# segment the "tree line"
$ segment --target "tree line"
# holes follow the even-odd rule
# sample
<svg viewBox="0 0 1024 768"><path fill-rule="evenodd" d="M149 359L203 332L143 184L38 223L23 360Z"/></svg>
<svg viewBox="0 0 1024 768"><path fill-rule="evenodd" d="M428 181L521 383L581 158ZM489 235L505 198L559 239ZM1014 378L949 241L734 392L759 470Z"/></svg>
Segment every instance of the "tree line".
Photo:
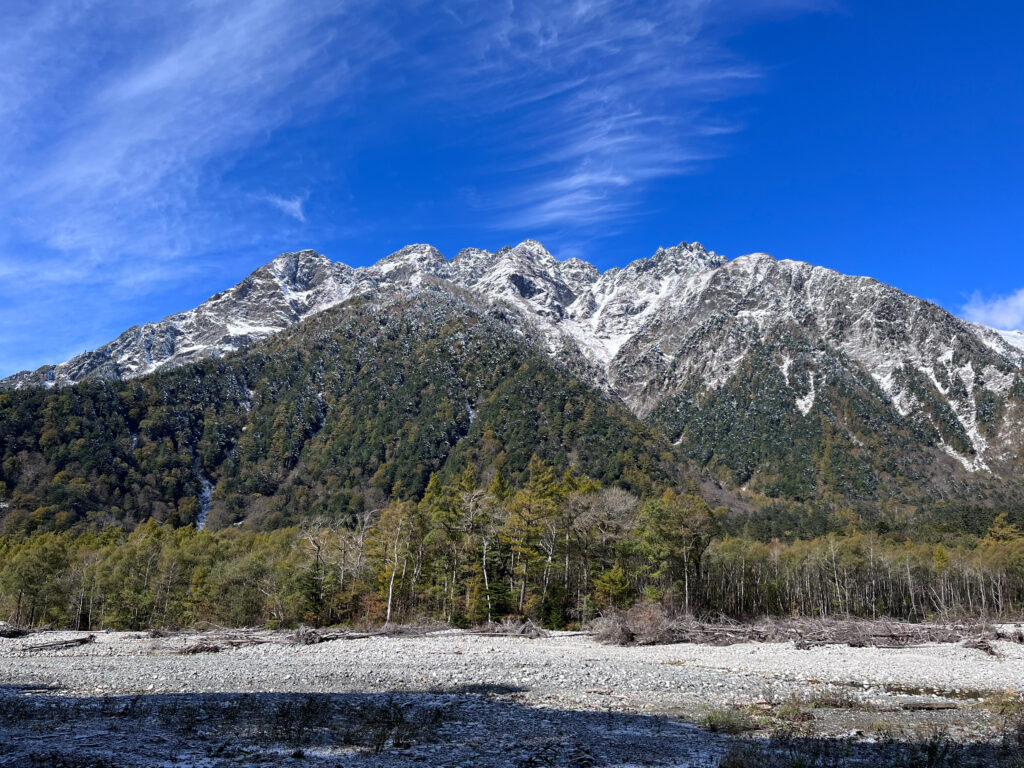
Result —
<svg viewBox="0 0 1024 768"><path fill-rule="evenodd" d="M318 517L298 526L260 532L234 527L212 531L148 521L130 531L117 527L85 532L49 532L0 538L0 617L18 625L129 629L194 626L209 623L232 626L402 622L440 620L462 627L523 615L552 628L576 627L599 615L624 610L638 602L658 602L672 613L745 619L767 615L894 617L905 618L1018 616L1024 603L1024 535L1002 515L983 536L963 536L952 542L916 542L859 530L854 519L845 531L808 538L760 541L749 535L729 535L725 509L712 509L692 485L643 498L570 471L560 473L534 456L522 483L512 488L500 472L483 488L471 468L447 484L435 474L418 502L396 493L389 503L338 522Z"/></svg>

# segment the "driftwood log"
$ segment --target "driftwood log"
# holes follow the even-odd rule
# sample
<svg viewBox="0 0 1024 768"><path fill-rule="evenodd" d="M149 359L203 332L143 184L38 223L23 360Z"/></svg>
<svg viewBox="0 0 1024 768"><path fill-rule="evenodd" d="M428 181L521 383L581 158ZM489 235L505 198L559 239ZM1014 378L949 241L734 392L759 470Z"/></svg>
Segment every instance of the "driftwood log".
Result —
<svg viewBox="0 0 1024 768"><path fill-rule="evenodd" d="M82 637L65 640L55 641L33 645L23 647L21 650L27 652L35 652L53 650L61 650L81 646L95 642L96 636L92 634Z"/></svg>
<svg viewBox="0 0 1024 768"><path fill-rule="evenodd" d="M446 625L386 625L378 630L358 631L336 630L318 630L303 626L294 632L287 634L272 631L216 629L206 631L199 636L194 644L172 651L176 654L183 655L214 653L230 649L269 643L292 645L309 645L342 640L352 640L376 637L405 636L421 636L448 628ZM160 638L175 636L169 633L150 634Z"/></svg>
<svg viewBox="0 0 1024 768"><path fill-rule="evenodd" d="M951 701L911 701L900 704L902 709L908 711L930 711L953 710L958 709L958 703Z"/></svg>

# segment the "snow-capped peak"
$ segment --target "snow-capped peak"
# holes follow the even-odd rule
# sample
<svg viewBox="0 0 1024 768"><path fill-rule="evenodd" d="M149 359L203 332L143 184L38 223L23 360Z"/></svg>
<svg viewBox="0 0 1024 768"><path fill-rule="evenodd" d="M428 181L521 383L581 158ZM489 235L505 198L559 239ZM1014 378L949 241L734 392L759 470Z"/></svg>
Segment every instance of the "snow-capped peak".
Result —
<svg viewBox="0 0 1024 768"><path fill-rule="evenodd" d="M626 268L636 265L636 269L656 269L664 272L670 270L680 273L693 273L720 266L726 262L726 258L706 249L698 242L690 243L683 242L675 246L667 248L659 247L655 254L648 259L641 259Z"/></svg>
<svg viewBox="0 0 1024 768"><path fill-rule="evenodd" d="M714 389L725 383L752 354L774 349L775 365L784 366L794 413L806 417L816 408L836 371L851 366L848 375L871 378L901 418L922 410L923 386L947 404L944 419L960 423L959 457L973 468L986 467L982 453L993 450L977 411L990 395L1009 392L1024 363L1024 332L994 330L962 321L934 305L874 280L757 253L729 260L697 243L681 243L604 272L577 257L560 262L536 239L494 251L463 249L450 262L430 244L411 244L367 267L352 268L309 250L283 254L197 308L129 330L106 346L58 365L16 375L2 382L7 388L35 384L64 385L88 378L128 378L167 366L225 353L265 337L357 295L420 290L445 281L470 292L480 301L511 308L550 355L584 365L593 382L614 392L639 415L646 415L668 399L693 388ZM803 355L803 373L795 374L798 356ZM978 455L962 453L965 443Z"/></svg>

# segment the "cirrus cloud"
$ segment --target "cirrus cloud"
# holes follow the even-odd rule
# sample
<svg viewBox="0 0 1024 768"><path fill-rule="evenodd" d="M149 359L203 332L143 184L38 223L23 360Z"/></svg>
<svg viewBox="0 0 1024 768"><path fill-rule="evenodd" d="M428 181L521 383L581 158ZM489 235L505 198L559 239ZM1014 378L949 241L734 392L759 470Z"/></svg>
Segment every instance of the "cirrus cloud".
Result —
<svg viewBox="0 0 1024 768"><path fill-rule="evenodd" d="M313 184L273 183L273 171L256 180L231 171L274 154L280 134L329 118L353 129L337 137L339 165L359 152L355 137L373 133L379 106L409 115L407 120L458 125L460 140L480 159L472 213L482 227L518 235L591 233L637 216L647 187L658 179L685 174L724 151L717 138L743 127L722 116L721 103L754 87L763 73L728 50L729 35L755 20L828 7L832 0L688 0L623 4L602 0L476 2L471 0L372 2L368 0L201 0L191 3L59 0L44 3L10 0L0 29L0 238L0 375L56 359L69 346L96 346L131 324L157 317L187 280L217 291L264 242L301 235L324 218L344 220L347 213L322 204L314 190L297 197L286 189L314 189L325 160L298 152L288 168ZM268 202L288 217L285 223L264 215ZM344 178L344 166L323 177ZM423 188L427 200L440 191Z"/></svg>

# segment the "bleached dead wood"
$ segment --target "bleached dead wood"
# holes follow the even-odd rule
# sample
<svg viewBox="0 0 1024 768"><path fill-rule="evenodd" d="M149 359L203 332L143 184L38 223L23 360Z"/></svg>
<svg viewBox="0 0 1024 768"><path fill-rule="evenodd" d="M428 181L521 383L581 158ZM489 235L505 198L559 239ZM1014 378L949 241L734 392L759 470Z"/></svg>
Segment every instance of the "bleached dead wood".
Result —
<svg viewBox="0 0 1024 768"><path fill-rule="evenodd" d="M672 619L658 611L646 610L604 617L596 621L592 628L600 639L609 643L645 645L649 644L690 643L722 646L752 642L791 642L800 650L826 645L847 645L853 647L899 648L934 643L953 643L968 641L973 647L986 652L992 647L989 641L1002 638L998 632L985 624L918 624L885 620L791 618L785 619L765 619L751 624L742 624L727 620L704 622L689 618Z"/></svg>
<svg viewBox="0 0 1024 768"><path fill-rule="evenodd" d="M81 646L95 642L96 636L92 634L82 637L65 640L55 641L28 646L24 646L21 650L25 652L35 652L53 650L59 650Z"/></svg>
<svg viewBox="0 0 1024 768"><path fill-rule="evenodd" d="M500 624L492 622L477 629L469 630L473 634L485 636L514 636L532 639L547 637L549 633L531 620L527 619L522 621L508 620Z"/></svg>

